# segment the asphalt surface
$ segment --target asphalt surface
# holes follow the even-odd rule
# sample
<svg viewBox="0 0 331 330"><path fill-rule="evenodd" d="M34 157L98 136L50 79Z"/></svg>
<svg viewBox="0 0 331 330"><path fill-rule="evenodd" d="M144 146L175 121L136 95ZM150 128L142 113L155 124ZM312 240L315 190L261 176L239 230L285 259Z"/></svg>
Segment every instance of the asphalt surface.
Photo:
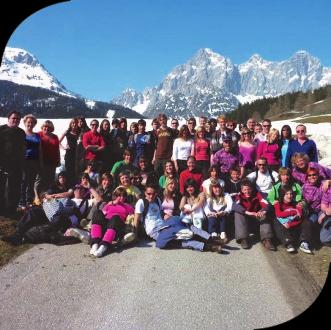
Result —
<svg viewBox="0 0 331 330"><path fill-rule="evenodd" d="M98 259L89 256L89 246L82 244L58 247L44 244L35 246L0 270L0 329L182 329L252 329L268 327L285 322L304 311L316 298L316 292L307 292L307 284L304 279L300 280L301 273L272 254L276 252L265 251L261 244L256 244L249 250L243 250L232 240L225 254L220 254L187 250L160 250L154 247L154 242L142 242L137 246L113 253Z"/></svg>

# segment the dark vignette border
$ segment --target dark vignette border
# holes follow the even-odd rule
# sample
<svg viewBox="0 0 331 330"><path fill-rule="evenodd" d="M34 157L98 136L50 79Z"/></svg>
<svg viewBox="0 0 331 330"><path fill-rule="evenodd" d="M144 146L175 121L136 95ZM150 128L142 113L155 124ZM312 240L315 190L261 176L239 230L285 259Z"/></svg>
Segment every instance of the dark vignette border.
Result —
<svg viewBox="0 0 331 330"><path fill-rule="evenodd" d="M15 30L23 21L34 13L42 9L55 4L69 1L71 0L31 0L27 3L20 0L7 0L6 2L5 10L0 10L0 57L2 60L3 53L8 41ZM331 281L331 277L330 273L331 269L331 265L329 265L329 272L324 286L320 294L316 300L305 312L291 320L273 327L267 329L292 329L301 325L305 329L312 325L316 326L324 324L329 324L329 314L326 310L328 309L330 301Z"/></svg>

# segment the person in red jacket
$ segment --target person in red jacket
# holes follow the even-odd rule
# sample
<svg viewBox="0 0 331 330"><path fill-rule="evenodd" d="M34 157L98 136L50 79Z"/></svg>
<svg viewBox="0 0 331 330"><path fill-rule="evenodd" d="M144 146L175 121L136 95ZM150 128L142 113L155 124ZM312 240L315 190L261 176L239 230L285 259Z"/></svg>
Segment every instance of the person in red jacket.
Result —
<svg viewBox="0 0 331 330"><path fill-rule="evenodd" d="M265 248L269 250L275 251L276 249L272 242L273 234L271 223L267 216L269 208L268 202L263 199L262 195L254 190L252 183L247 180L243 180L241 184L241 193L236 197L236 201L233 206L233 209L235 213L235 238L241 245L243 249L248 249L252 246L249 240L249 232L253 232L255 233L259 231L261 241Z"/></svg>
<svg viewBox="0 0 331 330"><path fill-rule="evenodd" d="M194 156L190 156L187 160L187 169L181 172L179 179L180 189L180 191L183 195L184 191L184 187L185 183L188 179L193 179L197 184L201 192L202 188L203 176L201 172L201 171L196 168L196 160Z"/></svg>
<svg viewBox="0 0 331 330"><path fill-rule="evenodd" d="M274 224L276 235L278 238L286 248L287 252L291 253L295 252L294 243L297 235L299 238L300 245L299 247L301 251L310 254L312 253L309 247L309 243L311 240L312 227L312 222L304 218L303 217L301 203L296 203L293 190L291 186L285 186L280 189L279 198L274 205L276 219Z"/></svg>

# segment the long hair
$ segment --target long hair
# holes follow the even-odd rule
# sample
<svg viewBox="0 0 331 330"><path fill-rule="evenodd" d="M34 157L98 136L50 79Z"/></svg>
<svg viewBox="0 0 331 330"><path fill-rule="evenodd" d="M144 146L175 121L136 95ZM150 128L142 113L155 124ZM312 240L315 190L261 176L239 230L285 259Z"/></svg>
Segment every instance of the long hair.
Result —
<svg viewBox="0 0 331 330"><path fill-rule="evenodd" d="M196 181L192 179L189 179L185 182L184 187L184 196L189 197L190 197L190 196L187 191L187 189L190 185L191 186L195 189L194 190L193 196L196 197L199 195L199 189L198 185Z"/></svg>
<svg viewBox="0 0 331 330"><path fill-rule="evenodd" d="M286 194L288 191L292 191L293 192L292 186L288 185L282 186L279 192L279 197L278 201L280 206L280 209L283 210L284 202L284 198ZM294 197L291 204L291 205L295 206L296 204Z"/></svg>
<svg viewBox="0 0 331 330"><path fill-rule="evenodd" d="M211 204L213 200L216 200L218 204L219 203L224 204L225 200L224 190L223 188L217 180L212 180L210 185L209 188L209 193L211 202ZM220 187L221 194L219 195L221 196L216 196L213 192L213 188L215 187Z"/></svg>

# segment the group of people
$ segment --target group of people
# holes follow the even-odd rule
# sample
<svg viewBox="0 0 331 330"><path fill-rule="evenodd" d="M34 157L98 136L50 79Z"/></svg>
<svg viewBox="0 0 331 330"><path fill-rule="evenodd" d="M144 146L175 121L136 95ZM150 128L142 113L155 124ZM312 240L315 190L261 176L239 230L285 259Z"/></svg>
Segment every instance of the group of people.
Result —
<svg viewBox="0 0 331 330"><path fill-rule="evenodd" d="M32 115L26 115L23 119L25 130L19 128L21 117L20 112L14 111L8 115L8 123L0 127L0 213L10 214L19 210L24 211L14 235L2 238L18 245L23 242L31 228L46 224L49 232L61 233L63 239L74 238L91 244L90 254L100 258L111 250L114 242L126 244L146 235L155 240L158 248L179 247L205 251L221 252L224 246L233 236L243 249L249 249L254 241L260 240L267 250L276 250L275 243L279 240L290 254L298 248L305 253L311 253L315 244L331 245L331 169L318 163L318 152L315 142L307 137L306 127L302 124L297 125L294 138L290 125L284 125L280 131L272 127L271 120L265 119L259 124L252 117L237 127L237 123L222 116L215 118L200 117L197 122L194 116L181 126L176 118L172 118L169 127L167 115L163 114L152 120L151 130L146 131L146 121L141 119L131 124L128 130L126 118L99 121L93 118L88 128L85 118L75 118L70 121L68 129L59 137L53 133L54 127L52 121L47 120L42 124L40 133L33 131L38 119ZM56 169L60 164L60 147L65 150L64 167L55 180Z"/></svg>

